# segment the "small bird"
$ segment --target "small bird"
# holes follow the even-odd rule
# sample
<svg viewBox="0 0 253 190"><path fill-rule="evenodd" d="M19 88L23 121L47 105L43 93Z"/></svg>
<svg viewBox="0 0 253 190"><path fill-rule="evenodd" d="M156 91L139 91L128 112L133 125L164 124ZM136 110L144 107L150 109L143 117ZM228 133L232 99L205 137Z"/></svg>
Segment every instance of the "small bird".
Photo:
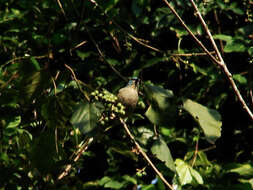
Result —
<svg viewBox="0 0 253 190"><path fill-rule="evenodd" d="M127 110L131 111L135 108L138 101L138 93L139 79L136 77L132 77L129 81L126 87L120 89L117 96L119 101L125 106Z"/></svg>

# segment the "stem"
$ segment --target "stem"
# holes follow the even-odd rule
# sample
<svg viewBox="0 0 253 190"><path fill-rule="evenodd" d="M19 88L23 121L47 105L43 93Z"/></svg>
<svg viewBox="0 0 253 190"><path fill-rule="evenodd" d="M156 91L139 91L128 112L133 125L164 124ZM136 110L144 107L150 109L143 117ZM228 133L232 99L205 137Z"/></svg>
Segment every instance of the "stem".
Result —
<svg viewBox="0 0 253 190"><path fill-rule="evenodd" d="M139 151L145 159L156 173L165 184L172 190L174 190L174 189L171 184L168 183L168 182L160 172L155 166L144 151L143 150L136 140L135 140L134 136L133 136L128 128L128 127L122 118L119 118L119 119L121 123L128 135L134 143Z"/></svg>
<svg viewBox="0 0 253 190"><path fill-rule="evenodd" d="M207 49L201 42L193 33L187 26L175 10L167 1L168 0L163 0L172 12L177 18L181 23L183 26L187 31L194 39L197 43L210 58L212 61L218 64L219 64L219 60L218 62L217 60Z"/></svg>
<svg viewBox="0 0 253 190"><path fill-rule="evenodd" d="M200 21L206 32L212 44L217 56L218 56L219 62L219 64L217 61L217 63L222 69L230 83L235 93L242 105L243 109L247 112L251 119L252 121L253 119L253 115L251 111L244 100L233 79L232 75L229 71L221 55L220 51L219 51L215 42L204 20L201 15L201 14L193 0L190 0L192 5L194 8Z"/></svg>
<svg viewBox="0 0 253 190"><path fill-rule="evenodd" d="M234 92L238 98L243 108L248 114L251 120L253 121L253 115L251 111L248 107L246 103L240 93L232 77L232 75L229 71L219 51L211 34L208 28L199 11L196 5L193 0L190 0L196 12L199 19L200 19L201 23L206 31L207 34L212 44L215 51L216 55L218 58L218 60L214 57L198 39L187 26L178 14L174 9L167 1L168 0L163 0L172 12L177 18L188 32L198 44L207 54L211 60L219 66L220 66L229 81L229 82L232 87Z"/></svg>
<svg viewBox="0 0 253 190"><path fill-rule="evenodd" d="M85 142L75 153L76 156L73 161L76 162L78 161L84 151L88 148L89 144L93 141L93 138L90 138L85 141ZM69 163L65 168L63 172L59 175L57 179L60 180L67 175L68 175L69 172L72 167L71 163L70 165Z"/></svg>
<svg viewBox="0 0 253 190"><path fill-rule="evenodd" d="M223 59L219 51L213 38L210 32L210 31L207 26L204 20L201 15L201 14L193 0L190 0L192 5L194 8L200 21L201 21L201 23L205 30L212 44L217 56L218 56L219 63L217 62L218 65L223 65L224 63Z"/></svg>

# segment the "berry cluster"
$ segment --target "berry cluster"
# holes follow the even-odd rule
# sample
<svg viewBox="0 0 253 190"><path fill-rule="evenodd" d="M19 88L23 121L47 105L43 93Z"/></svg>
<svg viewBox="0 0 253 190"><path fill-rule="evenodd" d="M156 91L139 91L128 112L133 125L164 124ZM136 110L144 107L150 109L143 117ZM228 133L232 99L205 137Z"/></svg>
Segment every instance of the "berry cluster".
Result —
<svg viewBox="0 0 253 190"><path fill-rule="evenodd" d="M125 111L125 107L122 103L118 102L118 100L117 96L116 96L105 89L101 90L103 91L96 90L91 93L91 96L95 99L93 100L98 101L103 104L105 109L99 121L101 125L103 125L110 120L112 120L118 115L123 116L127 113Z"/></svg>

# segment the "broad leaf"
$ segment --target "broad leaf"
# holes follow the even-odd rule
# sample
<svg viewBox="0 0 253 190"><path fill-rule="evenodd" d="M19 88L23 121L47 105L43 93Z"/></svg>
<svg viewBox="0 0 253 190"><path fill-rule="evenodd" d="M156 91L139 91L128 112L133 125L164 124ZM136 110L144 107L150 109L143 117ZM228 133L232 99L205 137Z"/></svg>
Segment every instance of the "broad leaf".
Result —
<svg viewBox="0 0 253 190"><path fill-rule="evenodd" d="M151 148L152 153L160 160L163 162L165 162L165 165L171 170L175 172L176 171L175 168L174 162L169 149L167 145L163 140L162 138L158 138L154 143L152 147Z"/></svg>
<svg viewBox="0 0 253 190"><path fill-rule="evenodd" d="M189 99L186 99L183 103L183 108L192 115L193 118L198 122L200 126L203 130L205 135L208 142L213 143L221 136L221 124L222 126L221 118L220 114L216 111L217 110L211 109L200 104Z"/></svg>
<svg viewBox="0 0 253 190"><path fill-rule="evenodd" d="M153 108L154 107L150 105L148 109L145 113L146 117L154 124L157 125L161 125L167 122L166 117L166 116L164 117L161 112L157 109L156 110Z"/></svg>
<svg viewBox="0 0 253 190"><path fill-rule="evenodd" d="M233 74L233 79L237 81L241 84L242 84L246 85L247 83L247 78L243 76L240 74L235 74L234 76Z"/></svg>
<svg viewBox="0 0 253 190"><path fill-rule="evenodd" d="M153 124L158 125L166 125L173 121L174 117L177 112L176 113L177 108L173 98L174 96L172 91L163 88L158 86L154 86L147 83L144 87L146 97L147 97L151 104L145 114L147 117Z"/></svg>
<svg viewBox="0 0 253 190"><path fill-rule="evenodd" d="M115 189L121 189L124 185L124 183L123 183L111 178L111 177L106 176L104 177L100 180L99 181L99 185L100 185L106 188Z"/></svg>
<svg viewBox="0 0 253 190"><path fill-rule="evenodd" d="M228 172L236 173L240 175L240 176L249 177L247 178L251 177L252 179L253 175L253 167L252 165L247 163L246 164L230 163L232 164L228 164L225 168L227 171Z"/></svg>
<svg viewBox="0 0 253 190"><path fill-rule="evenodd" d="M170 103L168 100L168 99L173 97L174 96L172 91L170 90L165 89L161 87L148 84L145 84L144 89L148 99L152 102L156 104L157 104L158 108L162 110L166 110L169 107Z"/></svg>
<svg viewBox="0 0 253 190"><path fill-rule="evenodd" d="M74 112L72 116L71 120L70 120L74 127L78 128L83 134L85 134L89 132L96 127L100 114L100 110L97 108L95 103L81 102L74 108Z"/></svg>
<svg viewBox="0 0 253 190"><path fill-rule="evenodd" d="M188 164L182 160L178 159L177 158L175 162L176 166L176 170L178 174L181 185L190 184L195 184L195 183L199 184L203 184L203 180L200 174L195 170Z"/></svg>

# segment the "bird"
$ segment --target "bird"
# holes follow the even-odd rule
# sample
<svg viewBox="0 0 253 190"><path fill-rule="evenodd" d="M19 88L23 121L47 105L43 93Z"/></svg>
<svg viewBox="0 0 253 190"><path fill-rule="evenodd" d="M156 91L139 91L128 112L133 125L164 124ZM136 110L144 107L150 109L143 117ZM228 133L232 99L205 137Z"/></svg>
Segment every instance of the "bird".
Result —
<svg viewBox="0 0 253 190"><path fill-rule="evenodd" d="M127 111L131 111L135 108L139 98L138 93L139 79L136 77L131 77L129 81L127 85L128 86L122 87L124 88L119 89L117 97L118 97L119 102L120 102L125 106Z"/></svg>

